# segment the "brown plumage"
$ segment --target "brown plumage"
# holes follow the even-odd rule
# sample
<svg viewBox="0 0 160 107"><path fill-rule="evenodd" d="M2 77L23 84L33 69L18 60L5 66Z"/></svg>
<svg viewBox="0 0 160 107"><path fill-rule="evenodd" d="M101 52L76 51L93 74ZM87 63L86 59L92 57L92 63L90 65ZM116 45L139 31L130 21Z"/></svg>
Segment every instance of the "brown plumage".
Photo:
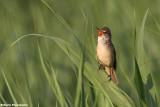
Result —
<svg viewBox="0 0 160 107"><path fill-rule="evenodd" d="M98 33L98 37L97 50L97 59L99 63L100 64L99 69L104 69L107 73L110 78L113 82L118 83L118 82L115 71L116 71L116 53L115 49L111 40L111 32L109 28L108 27L104 27L99 29L97 29Z"/></svg>

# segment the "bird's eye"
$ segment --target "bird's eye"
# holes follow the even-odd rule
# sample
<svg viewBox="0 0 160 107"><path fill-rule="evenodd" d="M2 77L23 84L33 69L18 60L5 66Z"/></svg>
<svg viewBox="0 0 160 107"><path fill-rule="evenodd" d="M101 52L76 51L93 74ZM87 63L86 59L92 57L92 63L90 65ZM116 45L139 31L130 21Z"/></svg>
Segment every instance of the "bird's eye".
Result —
<svg viewBox="0 0 160 107"><path fill-rule="evenodd" d="M108 32L104 30L103 33L104 33Z"/></svg>

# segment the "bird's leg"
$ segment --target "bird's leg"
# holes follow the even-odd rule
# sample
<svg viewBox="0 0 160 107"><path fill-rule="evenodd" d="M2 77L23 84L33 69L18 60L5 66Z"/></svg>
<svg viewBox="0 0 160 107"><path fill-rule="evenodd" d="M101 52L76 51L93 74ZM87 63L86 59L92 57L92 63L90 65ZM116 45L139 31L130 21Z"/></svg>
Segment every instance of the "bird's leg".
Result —
<svg viewBox="0 0 160 107"><path fill-rule="evenodd" d="M99 70L105 70L105 66L99 59L98 61L98 57L97 59L99 64L98 69Z"/></svg>
<svg viewBox="0 0 160 107"><path fill-rule="evenodd" d="M105 67L105 70L108 76L108 79L110 82L111 78L111 73L110 75L111 68L109 67Z"/></svg>
<svg viewBox="0 0 160 107"><path fill-rule="evenodd" d="M110 82L112 79L111 74L112 76L111 72L112 74L112 70L109 66L109 70L108 79Z"/></svg>
<svg viewBox="0 0 160 107"><path fill-rule="evenodd" d="M105 70L105 68L103 64L99 64L98 70Z"/></svg>
<svg viewBox="0 0 160 107"><path fill-rule="evenodd" d="M108 75L108 80L111 81L112 80L111 75Z"/></svg>

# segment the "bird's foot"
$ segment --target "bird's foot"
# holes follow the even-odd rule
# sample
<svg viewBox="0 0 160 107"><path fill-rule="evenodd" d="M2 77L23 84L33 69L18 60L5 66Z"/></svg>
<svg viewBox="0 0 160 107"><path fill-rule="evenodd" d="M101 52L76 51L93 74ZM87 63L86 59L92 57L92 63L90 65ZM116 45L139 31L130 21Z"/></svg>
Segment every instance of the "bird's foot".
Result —
<svg viewBox="0 0 160 107"><path fill-rule="evenodd" d="M108 81L111 81L112 77L111 79L111 75L108 75Z"/></svg>

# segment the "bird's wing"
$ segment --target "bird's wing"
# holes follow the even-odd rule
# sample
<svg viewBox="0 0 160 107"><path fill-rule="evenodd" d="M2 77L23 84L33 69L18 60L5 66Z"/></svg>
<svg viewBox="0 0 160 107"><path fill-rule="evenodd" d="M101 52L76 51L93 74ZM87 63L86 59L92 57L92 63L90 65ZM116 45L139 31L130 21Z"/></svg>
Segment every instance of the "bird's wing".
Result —
<svg viewBox="0 0 160 107"><path fill-rule="evenodd" d="M116 69L117 65L116 53L115 48L113 45L113 49L114 61L113 65L114 69Z"/></svg>

